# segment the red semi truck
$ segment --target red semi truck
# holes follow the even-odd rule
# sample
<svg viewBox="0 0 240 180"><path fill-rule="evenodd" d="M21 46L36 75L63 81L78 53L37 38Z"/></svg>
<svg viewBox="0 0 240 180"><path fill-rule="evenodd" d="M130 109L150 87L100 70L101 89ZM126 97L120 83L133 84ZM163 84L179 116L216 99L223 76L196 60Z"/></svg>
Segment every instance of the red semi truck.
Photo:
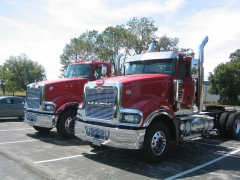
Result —
<svg viewBox="0 0 240 180"><path fill-rule="evenodd" d="M149 52L142 54L131 56L125 61L122 71L125 75L105 78L85 84L83 101L78 108L78 112L75 123L75 135L79 138L88 142L94 148L102 149L109 146L113 147L129 149L142 149L142 156L148 163L156 163L162 160L168 153L170 146L170 142L180 142L186 138L198 135L208 135L213 132L219 132L222 137L237 138L240 136L240 126L239 113L234 110L227 112L223 106L210 106L203 108L203 57L204 47L208 40L207 36L199 46L198 73L197 79L192 77L191 69L193 60L191 56L180 52L173 51Z"/></svg>
<svg viewBox="0 0 240 180"><path fill-rule="evenodd" d="M25 113L24 121L30 125L36 130L40 132L49 132L52 128L56 127L58 132L61 137L66 138L70 138L74 137L74 124L73 117L75 117L77 113L77 108L80 102L82 102L82 97L84 85L89 81L92 81L100 78L102 70L107 69L107 76L111 76L111 66L109 63L97 60L80 60L69 64L65 76L65 78L56 80L48 81L35 82L28 85L27 86L25 109L24 111Z"/></svg>

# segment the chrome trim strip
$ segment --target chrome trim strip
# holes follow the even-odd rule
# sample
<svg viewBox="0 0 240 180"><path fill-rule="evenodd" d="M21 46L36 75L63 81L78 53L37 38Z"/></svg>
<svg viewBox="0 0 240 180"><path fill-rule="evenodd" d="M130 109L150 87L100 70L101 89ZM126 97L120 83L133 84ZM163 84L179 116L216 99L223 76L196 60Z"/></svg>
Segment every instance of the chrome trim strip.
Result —
<svg viewBox="0 0 240 180"><path fill-rule="evenodd" d="M168 112L164 109L159 109L157 110L156 110L149 115L146 119L143 125L143 127L145 127L149 126L149 125L155 117L156 117L163 114L164 115L168 116L169 118L173 118L173 116Z"/></svg>

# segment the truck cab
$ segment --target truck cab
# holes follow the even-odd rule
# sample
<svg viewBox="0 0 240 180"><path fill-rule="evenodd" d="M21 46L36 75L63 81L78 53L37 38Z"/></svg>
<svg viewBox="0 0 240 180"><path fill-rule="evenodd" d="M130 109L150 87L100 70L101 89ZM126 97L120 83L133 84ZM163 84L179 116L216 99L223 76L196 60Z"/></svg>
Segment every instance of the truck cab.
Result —
<svg viewBox="0 0 240 180"><path fill-rule="evenodd" d="M40 132L48 132L55 127L56 127L59 135L64 138L70 138L74 137L74 123L73 119L76 115L78 106L82 101L83 90L84 86L87 82L92 81L99 79L102 75L101 73L103 68L106 69L106 76L111 77L111 66L109 63L98 60L81 60L70 63L68 67L64 78L56 80L43 81L39 82L35 82L27 85L26 100L24 112L25 116L24 118L24 122L32 126L36 130Z"/></svg>
<svg viewBox="0 0 240 180"><path fill-rule="evenodd" d="M171 141L180 142L185 138L191 137L197 135L210 134L212 130L228 131L232 138L240 137L240 132L239 115L234 111L225 112L225 108L217 112L218 107L210 108L203 110L202 90L203 78L203 49L208 40L207 36L199 46L198 74L197 78L193 77L191 70L193 58L187 54L175 51L163 51L157 52L153 51L128 57L122 69L122 76L116 76L102 79L85 84L84 88L83 101L79 106L75 127L75 135L82 140L88 141L91 146L98 149L108 147L113 147L129 149L142 149L142 156L148 163L156 163L164 159L169 150ZM235 122L229 124L228 130L226 128L226 122ZM230 114L229 119L225 114ZM117 65L116 70L119 72L117 68L121 65ZM114 64L118 64L119 60Z"/></svg>

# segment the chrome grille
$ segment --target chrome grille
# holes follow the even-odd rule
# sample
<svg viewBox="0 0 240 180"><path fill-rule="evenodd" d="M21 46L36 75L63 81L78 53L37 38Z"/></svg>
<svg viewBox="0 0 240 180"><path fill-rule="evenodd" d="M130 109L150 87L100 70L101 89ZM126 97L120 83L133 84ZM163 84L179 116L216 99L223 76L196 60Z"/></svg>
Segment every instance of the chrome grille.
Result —
<svg viewBox="0 0 240 180"><path fill-rule="evenodd" d="M29 108L38 109L41 102L41 92L42 88L40 87L36 88L28 88L27 91L27 99L26 97L27 104L27 108Z"/></svg>
<svg viewBox="0 0 240 180"><path fill-rule="evenodd" d="M85 115L86 117L99 119L106 120L112 120L113 118L114 107L115 101L115 90L113 89L105 89L100 92L94 89L87 89L85 99L86 97L86 104Z"/></svg>

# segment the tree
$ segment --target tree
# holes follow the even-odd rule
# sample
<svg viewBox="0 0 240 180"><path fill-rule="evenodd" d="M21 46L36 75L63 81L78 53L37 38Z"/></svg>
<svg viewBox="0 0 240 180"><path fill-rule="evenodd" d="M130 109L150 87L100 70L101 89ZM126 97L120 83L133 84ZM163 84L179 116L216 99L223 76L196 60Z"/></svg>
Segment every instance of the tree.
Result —
<svg viewBox="0 0 240 180"><path fill-rule="evenodd" d="M81 34L78 38L75 38L71 39L69 44L66 44L63 50L63 54L61 55L60 56L60 63L62 64L62 68L59 70L62 72L62 76L64 76L63 74L64 72L67 68L70 62L82 59L88 59L91 55L95 55L96 56L94 49L95 49L95 44L98 36L98 32L93 30L94 31L86 31L86 32Z"/></svg>
<svg viewBox="0 0 240 180"><path fill-rule="evenodd" d="M231 61L233 61L240 60L240 49L236 50L233 54L232 52L229 57Z"/></svg>
<svg viewBox="0 0 240 180"><path fill-rule="evenodd" d="M209 92L211 94L216 94L220 95L220 99L221 99L223 103L227 103L229 104L236 105L238 102L239 104L238 97L240 94L240 90L239 92L240 86L240 59L237 60L228 62L224 64L224 63L219 64L213 71L215 73L210 73L208 78L211 84Z"/></svg>
<svg viewBox="0 0 240 180"><path fill-rule="evenodd" d="M6 80L6 90L9 92L13 92L13 95L15 91L25 91L28 84L35 81L41 81L46 79L46 75L45 70L42 65L38 64L37 62L33 62L30 58L29 60L28 55L22 54L18 56L11 56L5 63L4 61L3 67L2 67L5 74Z"/></svg>
<svg viewBox="0 0 240 180"><path fill-rule="evenodd" d="M130 46L129 48L133 50L135 54L139 54L143 52L148 50L149 46L152 42L157 42L157 38L156 34L155 34L158 29L153 23L154 23L154 20L151 18L141 17L143 18L138 19L135 17L127 23L129 33L133 34L132 35L131 37L132 43L128 46Z"/></svg>
<svg viewBox="0 0 240 180"><path fill-rule="evenodd" d="M125 39L127 35L127 32L123 25L116 25L118 26L114 27L111 26L107 28L98 36L96 44L95 49L101 59L108 62L114 67L115 67L115 61L117 56L120 52L121 50L126 49L126 43Z"/></svg>
<svg viewBox="0 0 240 180"><path fill-rule="evenodd" d="M160 37L156 45L156 48L158 51L162 49L165 50L169 50L173 49L174 50L178 50L178 46L177 46L179 42L179 39L177 38L172 38L165 36L167 35L162 35L164 36Z"/></svg>
<svg viewBox="0 0 240 180"><path fill-rule="evenodd" d="M0 65L0 81L1 89L3 93L4 96L5 94L5 85L7 80L6 73L5 74L4 69L2 65Z"/></svg>

